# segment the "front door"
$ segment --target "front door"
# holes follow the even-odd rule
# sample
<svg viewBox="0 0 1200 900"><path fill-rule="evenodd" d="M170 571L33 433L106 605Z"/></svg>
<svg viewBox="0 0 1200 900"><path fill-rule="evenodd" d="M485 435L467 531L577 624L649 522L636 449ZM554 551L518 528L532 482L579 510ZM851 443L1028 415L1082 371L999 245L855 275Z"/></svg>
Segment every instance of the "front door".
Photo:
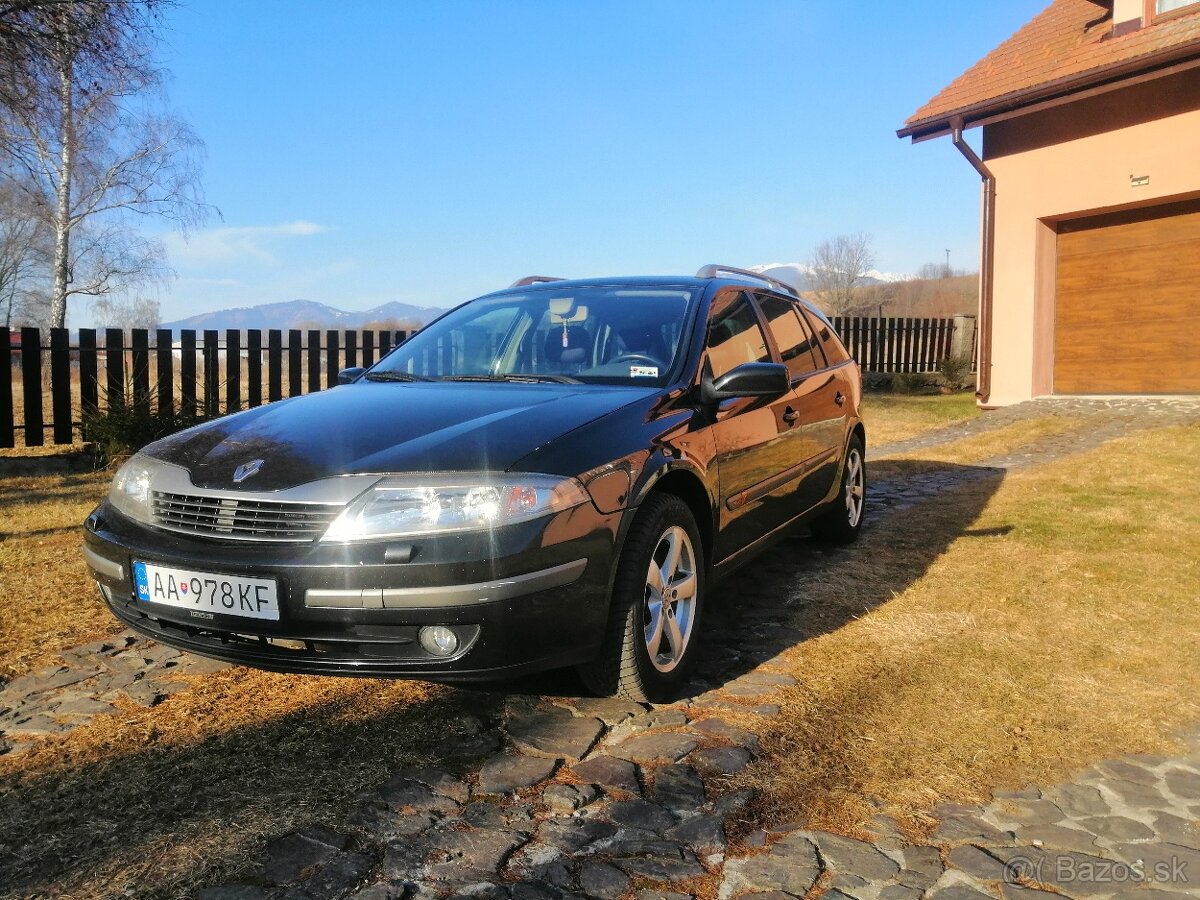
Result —
<svg viewBox="0 0 1200 900"><path fill-rule="evenodd" d="M793 516L795 482L780 478L798 454L794 439L797 410L791 392L776 398L735 398L719 402L713 413L712 429L718 466L720 527L716 543L714 563L720 561L775 529ZM772 354L747 293L734 291L718 296L712 306L708 329L706 366L715 379L745 362L772 362Z"/></svg>

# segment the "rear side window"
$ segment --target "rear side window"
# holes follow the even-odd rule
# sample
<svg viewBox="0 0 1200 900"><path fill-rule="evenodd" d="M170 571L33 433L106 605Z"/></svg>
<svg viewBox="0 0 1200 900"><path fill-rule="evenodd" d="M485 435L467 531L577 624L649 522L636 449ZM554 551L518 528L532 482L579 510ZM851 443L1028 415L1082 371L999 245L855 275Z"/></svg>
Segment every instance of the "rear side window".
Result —
<svg viewBox="0 0 1200 900"><path fill-rule="evenodd" d="M763 312L783 362L788 368L791 379L798 379L824 366L824 361L816 347L816 342L811 330L802 318L796 305L784 299L769 295L756 295L760 308Z"/></svg>
<svg viewBox="0 0 1200 900"><path fill-rule="evenodd" d="M833 366L848 360L849 356L829 325L823 319L807 310L803 310L803 314L815 333L828 365Z"/></svg>
<svg viewBox="0 0 1200 900"><path fill-rule="evenodd" d="M719 298L714 304L710 316L707 342L708 356L713 378L717 378L740 365L749 362L770 362L770 355L764 336L746 294L738 293Z"/></svg>

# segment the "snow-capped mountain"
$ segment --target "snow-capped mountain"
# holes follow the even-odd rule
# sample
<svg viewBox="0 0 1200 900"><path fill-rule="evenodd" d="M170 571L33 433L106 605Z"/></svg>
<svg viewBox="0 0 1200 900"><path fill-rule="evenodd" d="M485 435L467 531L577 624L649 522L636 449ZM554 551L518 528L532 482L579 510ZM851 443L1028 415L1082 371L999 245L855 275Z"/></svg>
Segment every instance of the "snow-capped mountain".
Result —
<svg viewBox="0 0 1200 900"><path fill-rule="evenodd" d="M748 269L774 278L803 292L811 290L813 286L812 279L813 269L805 263L788 263L774 262L769 264L751 265ZM912 279L911 275L870 270L866 275L865 284L875 284L896 282Z"/></svg>

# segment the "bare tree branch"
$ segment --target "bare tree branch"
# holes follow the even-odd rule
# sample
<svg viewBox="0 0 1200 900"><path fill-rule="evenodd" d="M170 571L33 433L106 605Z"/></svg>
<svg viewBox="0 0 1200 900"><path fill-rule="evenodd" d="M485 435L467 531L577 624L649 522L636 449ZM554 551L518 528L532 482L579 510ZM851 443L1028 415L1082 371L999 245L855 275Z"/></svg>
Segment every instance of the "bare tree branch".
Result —
<svg viewBox="0 0 1200 900"><path fill-rule="evenodd" d="M822 242L812 252L809 263L813 282L812 290L818 300L830 314L837 315L845 314L857 305L859 289L865 285L867 274L876 265L871 236L859 233L837 236Z"/></svg>
<svg viewBox="0 0 1200 900"><path fill-rule="evenodd" d="M22 189L47 211L53 234L50 325L65 325L68 297L79 294L96 296L135 288L165 275L162 244L138 233L130 221L151 215L166 218L182 228L201 222L214 210L205 203L199 182L202 142L184 122L165 111L160 72L154 64L154 27L166 0L0 0L0 144L9 151L9 177L19 172Z"/></svg>

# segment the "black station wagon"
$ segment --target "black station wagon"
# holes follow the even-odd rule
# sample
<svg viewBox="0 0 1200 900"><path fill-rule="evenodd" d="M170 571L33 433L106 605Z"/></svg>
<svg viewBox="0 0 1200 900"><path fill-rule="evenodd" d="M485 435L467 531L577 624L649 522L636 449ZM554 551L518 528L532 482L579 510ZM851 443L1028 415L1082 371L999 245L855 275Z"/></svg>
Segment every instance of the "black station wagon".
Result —
<svg viewBox="0 0 1200 900"><path fill-rule="evenodd" d="M277 671L453 680L499 679L551 668L576 665L591 690L645 700L669 697L695 655L708 587L792 525L807 524L819 538L847 543L862 528L865 476L860 374L826 318L789 288L755 273L709 265L693 277L529 278L448 311L368 370L345 370L340 387L224 417L154 442L118 471L108 497L86 520L84 554L106 602L122 622L164 643L211 657Z"/></svg>

